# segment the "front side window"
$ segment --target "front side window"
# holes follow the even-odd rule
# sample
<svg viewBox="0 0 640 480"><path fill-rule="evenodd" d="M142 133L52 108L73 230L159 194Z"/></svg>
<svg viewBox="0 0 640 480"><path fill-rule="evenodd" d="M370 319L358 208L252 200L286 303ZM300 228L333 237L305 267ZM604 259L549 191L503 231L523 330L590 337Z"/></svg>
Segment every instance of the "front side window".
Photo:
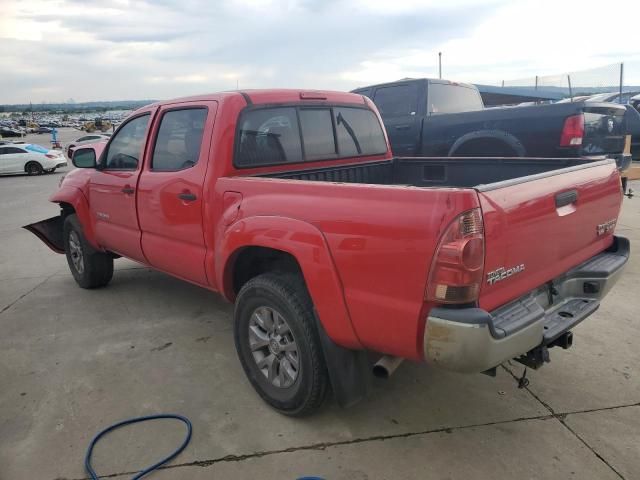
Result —
<svg viewBox="0 0 640 480"><path fill-rule="evenodd" d="M109 145L106 154L103 168L107 169L128 170L136 170L138 165L145 137L146 130L150 115L146 114L131 120L122 127L115 135Z"/></svg>
<svg viewBox="0 0 640 480"><path fill-rule="evenodd" d="M358 108L336 107L334 110L337 140L340 156L345 157L351 156L381 154L386 153L387 148L383 131L378 119L372 111L367 109Z"/></svg>
<svg viewBox="0 0 640 480"><path fill-rule="evenodd" d="M242 115L239 126L238 137L238 144L235 161L238 166L255 166L284 163L293 163L302 161L302 151L296 111L294 107L282 107L278 108L269 108L249 111Z"/></svg>
<svg viewBox="0 0 640 480"><path fill-rule="evenodd" d="M413 84L398 85L378 88L375 94L374 101L380 112L381 116L386 118L399 117L414 115L417 109L418 99L418 90L417 86L414 82Z"/></svg>
<svg viewBox="0 0 640 480"><path fill-rule="evenodd" d="M155 171L175 171L194 166L198 162L207 112L207 108L193 108L189 109L168 111L163 115L156 139L152 160L151 168Z"/></svg>

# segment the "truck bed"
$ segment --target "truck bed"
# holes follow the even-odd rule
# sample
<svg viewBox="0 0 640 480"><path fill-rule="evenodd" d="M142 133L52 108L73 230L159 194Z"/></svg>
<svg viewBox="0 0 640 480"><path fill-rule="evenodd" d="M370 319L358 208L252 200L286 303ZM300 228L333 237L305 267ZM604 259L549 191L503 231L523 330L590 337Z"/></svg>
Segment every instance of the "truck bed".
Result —
<svg viewBox="0 0 640 480"><path fill-rule="evenodd" d="M318 168L312 168L261 175L265 177L313 181L387 185L407 185L421 187L452 187L467 188L485 186L571 167L576 167L595 162L591 159L569 158L535 158L445 157L441 158L431 157L396 157L388 160Z"/></svg>

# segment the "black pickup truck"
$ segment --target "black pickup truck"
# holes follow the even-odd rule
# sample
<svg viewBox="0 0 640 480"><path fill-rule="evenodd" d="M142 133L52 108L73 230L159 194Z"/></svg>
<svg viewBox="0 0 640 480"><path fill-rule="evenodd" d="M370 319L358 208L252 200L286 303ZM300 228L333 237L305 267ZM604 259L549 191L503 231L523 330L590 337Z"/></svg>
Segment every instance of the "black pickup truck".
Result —
<svg viewBox="0 0 640 480"><path fill-rule="evenodd" d="M626 123L624 106L610 103L577 102L511 107L485 108L479 92L473 85L433 79L407 79L400 81L359 88L353 91L371 98L381 113L395 155L440 156L562 157L610 156L616 158L619 168L625 169L631 160L625 149Z"/></svg>

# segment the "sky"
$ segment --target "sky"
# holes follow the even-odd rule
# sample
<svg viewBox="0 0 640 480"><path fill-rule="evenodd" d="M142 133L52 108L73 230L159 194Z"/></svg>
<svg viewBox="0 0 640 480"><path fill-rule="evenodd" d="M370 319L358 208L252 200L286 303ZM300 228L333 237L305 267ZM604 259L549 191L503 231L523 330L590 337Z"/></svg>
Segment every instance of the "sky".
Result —
<svg viewBox="0 0 640 480"><path fill-rule="evenodd" d="M503 80L554 74L625 62L625 83L640 85L640 0L538 0L232 0L0 0L0 103L52 102L139 99L162 99L223 90L276 87L343 90L408 77L438 77L438 52L442 52L443 78L476 83L498 84ZM617 76L617 69L605 66L596 76L606 81Z"/></svg>

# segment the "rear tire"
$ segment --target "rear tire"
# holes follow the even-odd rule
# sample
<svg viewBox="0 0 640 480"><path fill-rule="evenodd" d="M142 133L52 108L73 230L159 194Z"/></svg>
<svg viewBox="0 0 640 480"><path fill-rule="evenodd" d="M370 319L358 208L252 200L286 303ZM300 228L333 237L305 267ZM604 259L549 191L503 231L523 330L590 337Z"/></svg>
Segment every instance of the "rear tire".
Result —
<svg viewBox="0 0 640 480"><path fill-rule="evenodd" d="M25 167L25 172L29 175L39 175L43 173L43 167L37 162L33 161L28 163L27 163Z"/></svg>
<svg viewBox="0 0 640 480"><path fill-rule="evenodd" d="M318 410L324 401L329 387L329 379L315 320L313 306L302 279L296 275L267 273L253 278L242 287L236 300L234 328L235 345L242 366L251 384L264 401L281 413L291 416L306 416Z"/></svg>
<svg viewBox="0 0 640 480"><path fill-rule="evenodd" d="M82 227L75 214L71 214L65 218L63 230L63 237L66 256L70 270L74 278L80 287L87 289L99 288L108 284L113 275L113 259L109 254L97 251L88 243L83 233Z"/></svg>

